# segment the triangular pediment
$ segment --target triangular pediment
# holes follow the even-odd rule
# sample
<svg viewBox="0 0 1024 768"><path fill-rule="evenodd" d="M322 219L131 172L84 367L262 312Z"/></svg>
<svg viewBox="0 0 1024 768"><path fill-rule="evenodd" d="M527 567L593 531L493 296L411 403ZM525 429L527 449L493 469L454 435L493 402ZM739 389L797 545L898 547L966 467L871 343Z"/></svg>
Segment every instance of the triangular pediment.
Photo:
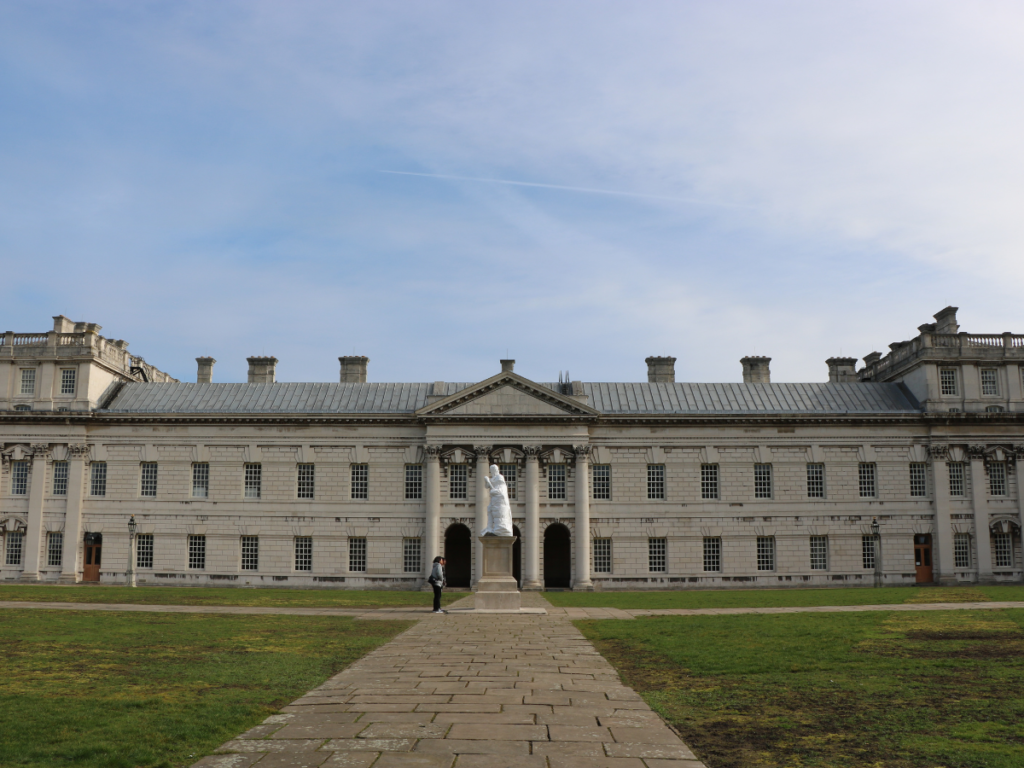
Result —
<svg viewBox="0 0 1024 768"><path fill-rule="evenodd" d="M597 415L597 411L572 398L556 392L515 374L504 372L416 411L419 416L497 417L589 416Z"/></svg>

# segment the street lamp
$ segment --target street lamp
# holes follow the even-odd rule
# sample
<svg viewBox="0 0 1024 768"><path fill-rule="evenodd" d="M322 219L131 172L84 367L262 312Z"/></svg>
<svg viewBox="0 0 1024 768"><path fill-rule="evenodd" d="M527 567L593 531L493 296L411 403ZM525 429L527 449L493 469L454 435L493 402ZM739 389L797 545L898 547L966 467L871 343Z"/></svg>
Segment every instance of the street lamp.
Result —
<svg viewBox="0 0 1024 768"><path fill-rule="evenodd" d="M882 571L881 554L880 527L877 518L872 518L871 528L874 550L874 586L879 588L882 584Z"/></svg>
<svg viewBox="0 0 1024 768"><path fill-rule="evenodd" d="M136 583L134 566L135 558L135 544L137 525L133 514L131 516L128 523L129 537L129 557L127 575L128 585L131 587L136 587Z"/></svg>

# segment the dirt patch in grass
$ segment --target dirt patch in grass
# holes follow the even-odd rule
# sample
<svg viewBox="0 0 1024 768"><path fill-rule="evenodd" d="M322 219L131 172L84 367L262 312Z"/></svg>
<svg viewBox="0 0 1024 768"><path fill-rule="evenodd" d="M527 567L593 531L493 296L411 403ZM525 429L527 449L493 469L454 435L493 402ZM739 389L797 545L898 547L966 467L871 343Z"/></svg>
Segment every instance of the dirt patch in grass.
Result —
<svg viewBox="0 0 1024 768"><path fill-rule="evenodd" d="M969 587L951 587L947 588L929 587L915 590L913 595L904 602L921 604L934 603L988 602L991 600L985 593Z"/></svg>

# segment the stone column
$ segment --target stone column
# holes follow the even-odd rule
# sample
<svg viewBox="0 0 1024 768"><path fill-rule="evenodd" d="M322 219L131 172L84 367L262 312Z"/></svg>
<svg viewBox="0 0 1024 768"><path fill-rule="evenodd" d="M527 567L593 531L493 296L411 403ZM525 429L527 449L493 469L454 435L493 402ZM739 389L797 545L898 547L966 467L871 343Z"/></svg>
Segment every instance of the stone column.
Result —
<svg viewBox="0 0 1024 768"><path fill-rule="evenodd" d="M1024 478L1021 477L1021 472L1024 471L1024 446L1014 446L1012 457L1015 463L1015 475L1017 486L1018 512L1018 528L1021 539L1021 543L1022 551L1024 551Z"/></svg>
<svg viewBox="0 0 1024 768"><path fill-rule="evenodd" d="M424 579L429 578L434 558L441 554L440 547L440 465L439 461L441 450L441 446L425 446L426 474L424 487L425 507L425 540L424 544L425 564Z"/></svg>
<svg viewBox="0 0 1024 768"><path fill-rule="evenodd" d="M949 479L947 463L948 449L944 446L930 446L929 451L929 460L933 482L935 513L934 521L935 545L933 549L933 577L938 584L957 584L954 572L953 536L951 520L949 489Z"/></svg>
<svg viewBox="0 0 1024 768"><path fill-rule="evenodd" d="M489 474L489 460L490 446L474 446L476 457L476 528L473 532L472 538L474 542L474 586L483 576L483 544L479 539L483 530L487 525L487 508L489 501L489 492L484 481Z"/></svg>
<svg viewBox="0 0 1024 768"><path fill-rule="evenodd" d="M23 560L24 565L21 578L27 581L37 581L39 577L40 557L42 546L43 520L43 510L45 490L46 464L51 452L49 444L32 445L33 458L28 505L27 527Z"/></svg>
<svg viewBox="0 0 1024 768"><path fill-rule="evenodd" d="M968 455L970 462L970 478L972 493L972 505L975 527L976 557L979 583L993 582L991 540L986 495L986 478L984 462L984 446L969 446Z"/></svg>
<svg viewBox="0 0 1024 768"><path fill-rule="evenodd" d="M576 577L573 587L574 591L586 591L593 590L590 562L591 549L589 503L589 455L591 450L589 445L574 446L576 456L575 503L576 518L575 522L576 532Z"/></svg>
<svg viewBox="0 0 1024 768"><path fill-rule="evenodd" d="M539 447L525 445L524 450L526 455L525 472L525 522L524 541L520 551L525 552L525 564L523 576L523 590L539 590L544 587L540 579L540 545L539 496Z"/></svg>
<svg viewBox="0 0 1024 768"><path fill-rule="evenodd" d="M82 509L85 490L87 459L90 453L90 445L68 445L69 473L63 547L62 566L59 583L72 584L78 582L78 557L79 547L82 542Z"/></svg>

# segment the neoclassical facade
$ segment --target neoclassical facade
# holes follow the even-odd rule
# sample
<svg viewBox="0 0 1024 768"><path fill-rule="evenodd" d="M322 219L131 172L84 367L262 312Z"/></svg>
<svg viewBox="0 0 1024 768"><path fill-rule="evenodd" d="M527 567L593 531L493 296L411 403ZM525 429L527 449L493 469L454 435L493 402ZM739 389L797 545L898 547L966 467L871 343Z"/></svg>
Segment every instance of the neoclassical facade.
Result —
<svg viewBox="0 0 1024 768"><path fill-rule="evenodd" d="M796 384L770 382L770 357L743 357L743 383L676 383L672 357L649 357L647 381L631 383L534 382L515 373L513 360L483 382L371 383L367 357L341 357L337 383L278 383L274 357L251 357L247 383L214 383L212 358L198 358L197 383L178 382L127 350L127 342L101 337L99 326L56 317L50 333L0 335L0 533L3 537L0 576L3 580L124 583L131 568L140 584L420 589L435 554L447 554L452 585L470 587L476 579L487 500L484 478L489 464L498 464L509 485L516 535L515 572L524 589L663 589L1024 581L1019 463L1024 459L1024 335L961 333L951 306L885 355L828 359L828 382ZM138 534L131 546L127 522L134 517Z"/></svg>

